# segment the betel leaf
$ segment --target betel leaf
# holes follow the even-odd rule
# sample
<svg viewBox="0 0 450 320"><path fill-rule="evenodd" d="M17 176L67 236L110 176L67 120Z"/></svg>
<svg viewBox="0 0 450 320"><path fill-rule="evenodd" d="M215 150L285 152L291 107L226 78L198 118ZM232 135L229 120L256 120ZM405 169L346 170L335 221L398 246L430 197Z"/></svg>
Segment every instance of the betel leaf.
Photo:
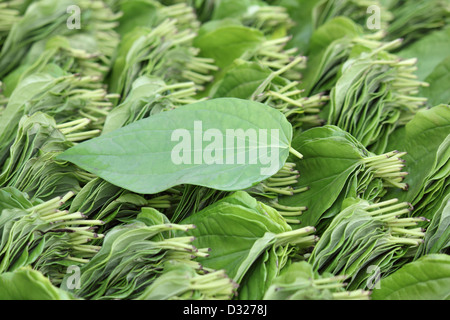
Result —
<svg viewBox="0 0 450 320"><path fill-rule="evenodd" d="M198 248L211 248L210 255L206 258L199 258L199 262L205 267L217 270L224 269L229 277L239 283L252 265L262 253L274 244L276 240L276 235L291 230L275 210L264 206L244 191L239 191L190 216L180 223L185 224L193 224L197 227L186 233L195 237L193 244Z"/></svg>
<svg viewBox="0 0 450 320"><path fill-rule="evenodd" d="M354 37L360 34L361 30L360 26L350 19L342 16L334 18L318 28L312 35L310 41L309 54L317 54L324 50L334 41L341 38L346 37Z"/></svg>
<svg viewBox="0 0 450 320"><path fill-rule="evenodd" d="M30 4L23 16L12 28L0 51L0 65L1 69L0 73L2 77L19 64L28 50L32 41L37 41L56 33L63 33L70 30L64 26L67 19L65 15L67 8L71 5L71 1L66 0L60 1L46 0L44 1L34 2Z"/></svg>
<svg viewBox="0 0 450 320"><path fill-rule="evenodd" d="M24 193L15 188L11 187L0 188L0 215L2 210L6 209L19 208L23 209L32 207L32 203L30 201L27 194Z"/></svg>
<svg viewBox="0 0 450 320"><path fill-rule="evenodd" d="M252 9L256 11L258 7L266 5L263 1L257 0L230 0L226 1L218 1L215 5L211 20L217 20L229 18L240 18L245 15L250 13L246 11L250 11Z"/></svg>
<svg viewBox="0 0 450 320"><path fill-rule="evenodd" d="M435 67L447 57L450 49L450 43L449 39L450 35L450 26L441 30L435 31L415 42L403 50L399 51L398 55L403 58L418 58L416 74L419 80L425 80L428 75L433 71ZM435 49L439 47L439 51Z"/></svg>
<svg viewBox="0 0 450 320"><path fill-rule="evenodd" d="M330 274L325 273L321 274L314 270L311 264L305 261L297 261L292 263L282 270L279 276L275 278L269 288L265 291L263 299L266 300L343 300L347 299L356 300L367 300L370 292L361 290L347 291L343 282L343 277L336 277Z"/></svg>
<svg viewBox="0 0 450 320"><path fill-rule="evenodd" d="M234 97L244 99L251 99L254 93L271 74L271 70L255 62L251 62L236 60L233 66L228 69L224 74L223 78L214 85L211 89L210 94L213 98L224 97Z"/></svg>
<svg viewBox="0 0 450 320"><path fill-rule="evenodd" d="M113 184L137 193L156 193L177 185L186 184L199 185L216 189L231 191L248 188L276 173L284 164L289 154L292 135L292 127L281 112L260 103L233 98L222 98L197 102L174 110L160 113L77 145L58 156L57 159L69 161Z"/></svg>
<svg viewBox="0 0 450 320"><path fill-rule="evenodd" d="M153 27L156 20L158 16L158 9L155 2L149 1L133 0L135 1L128 1L120 3L120 9L123 14L122 15L119 20L119 25L116 30L123 36L128 33L133 31L133 29L137 26Z"/></svg>
<svg viewBox="0 0 450 320"><path fill-rule="evenodd" d="M285 7L289 14L291 19L295 21L295 25L291 28L290 33L292 36L292 38L288 44L290 48L294 47L299 48L301 54L305 54L308 49L309 44L311 36L314 30L313 17L313 10L316 5L318 1L316 0L281 0L278 5Z"/></svg>
<svg viewBox="0 0 450 320"><path fill-rule="evenodd" d="M36 99L42 99L43 92L49 92L56 83L55 79L50 73L39 73L30 76L23 80L12 94L5 109L4 109L0 118L0 157L8 152L8 144L11 143L14 138L18 123L25 112L29 113L30 102Z"/></svg>
<svg viewBox="0 0 450 320"><path fill-rule="evenodd" d="M450 104L450 90L448 90L448 83L450 83L450 55L449 55L435 67L433 71L429 74L424 81L430 85L426 87L421 87L419 94L421 96L428 98L428 104L432 106L440 104Z"/></svg>
<svg viewBox="0 0 450 320"><path fill-rule="evenodd" d="M236 286L234 282L230 280L222 270L205 273L200 273L192 266L185 264L179 263L165 262L163 272L148 286L143 291L135 300L228 300L232 297Z"/></svg>
<svg viewBox="0 0 450 320"><path fill-rule="evenodd" d="M348 179L357 169L361 165L362 151L356 147L358 144L352 141L352 137L337 127L328 125L320 128L315 128L305 131L294 139L292 143L301 151L304 156L303 160L297 164L301 175L297 185L298 188L309 188L307 192L298 193L292 196L280 199L280 204L291 206L305 206L309 209L301 215L302 224L316 226L323 213L332 206L342 191Z"/></svg>
<svg viewBox="0 0 450 320"><path fill-rule="evenodd" d="M108 113L103 127L102 134L105 134L132 122L144 117L146 109L152 109L154 103L165 96L159 94L166 86L163 80L159 78L146 76L143 76L138 78L132 83L131 88L126 98L112 110Z"/></svg>
<svg viewBox="0 0 450 320"><path fill-rule="evenodd" d="M421 251L417 254L424 255L434 253L444 253L446 249L450 246L450 193L448 193L448 188L446 189L447 193L445 197L441 201L437 203L437 209L435 209L432 220L429 226L427 227L424 242L421 246Z"/></svg>
<svg viewBox="0 0 450 320"><path fill-rule="evenodd" d="M264 38L262 32L258 30L240 25L231 19L223 19L225 20L211 21L206 23L200 28L198 36L194 40L194 45L201 49L201 56L215 59L214 60L216 65L222 68L226 67L249 50L253 50L263 42Z"/></svg>
<svg viewBox="0 0 450 320"><path fill-rule="evenodd" d="M379 289L374 290L371 297L375 300L448 300L450 296L448 288L450 287L450 257L445 254L430 254L408 264L403 267L388 277L381 280L379 285Z"/></svg>
<svg viewBox="0 0 450 320"><path fill-rule="evenodd" d="M450 105L439 105L429 109L421 109L406 126L395 131L389 139L389 143L388 147L407 152L404 158L406 162L408 170L411 174L406 177L404 182L408 184L409 188L407 192L400 192L397 190L390 190L386 197L396 197L403 201L410 201L414 206L418 195L437 166L438 151L443 143L450 138L449 134L450 122Z"/></svg>
<svg viewBox="0 0 450 320"><path fill-rule="evenodd" d="M7 272L0 275L0 300L73 300L75 299L71 293L60 289L52 284L49 279L40 272L29 268L22 268L12 272Z"/></svg>
<svg viewBox="0 0 450 320"><path fill-rule="evenodd" d="M261 300L264 293L270 285L272 280L277 274L280 268L275 246L273 246L262 254L249 269L240 284L237 299L242 300Z"/></svg>

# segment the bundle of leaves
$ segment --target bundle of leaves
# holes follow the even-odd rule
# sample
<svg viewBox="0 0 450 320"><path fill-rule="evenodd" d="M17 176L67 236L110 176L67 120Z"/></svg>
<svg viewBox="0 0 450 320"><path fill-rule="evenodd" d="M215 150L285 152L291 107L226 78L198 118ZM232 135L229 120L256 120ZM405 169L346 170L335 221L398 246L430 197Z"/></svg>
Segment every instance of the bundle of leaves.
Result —
<svg viewBox="0 0 450 320"><path fill-rule="evenodd" d="M381 199L386 193L387 189L393 188L403 190L408 189L408 185L403 181L408 173L401 170L405 165L402 157L406 154L395 150L378 156L366 149L360 142L347 132L335 126L326 125L318 128L313 128L302 133L293 140L292 145L295 149L302 150L304 159L295 161L301 177L294 186L298 189L307 189L306 191L285 197L280 197L279 201L282 205L293 206L303 206L307 208L298 218L303 224L315 226L321 232L328 227L331 218L340 212L343 201L347 198L354 197L374 201Z"/></svg>
<svg viewBox="0 0 450 320"><path fill-rule="evenodd" d="M32 202L28 199L27 195L14 188L8 187L0 189L0 196L2 200L0 208L1 215L0 226L1 243L0 252L1 262L0 267L1 273L18 269L24 267L32 267L52 279L53 284L59 285L66 273L67 266L86 263L93 256L97 253L100 247L87 244L91 240L103 237L103 235L95 232L96 226L103 224L101 220L88 220L86 216L80 212L70 213L66 210L59 210L74 193L68 193L63 197L59 197L40 203L36 201Z"/></svg>

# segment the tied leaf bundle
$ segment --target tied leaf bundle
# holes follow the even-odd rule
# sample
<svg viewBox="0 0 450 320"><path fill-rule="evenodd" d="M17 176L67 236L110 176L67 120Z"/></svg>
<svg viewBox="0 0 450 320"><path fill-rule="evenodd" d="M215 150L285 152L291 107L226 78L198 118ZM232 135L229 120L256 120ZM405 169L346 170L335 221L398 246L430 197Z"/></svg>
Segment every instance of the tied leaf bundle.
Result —
<svg viewBox="0 0 450 320"><path fill-rule="evenodd" d="M304 261L302 262L295 262L284 269L282 274L275 278L264 296L264 300L364 300L368 299L370 295L370 291L359 290L349 291L345 290L346 283L342 282L347 278L344 276L334 276L331 274L321 274L313 270L312 266Z"/></svg>
<svg viewBox="0 0 450 320"><path fill-rule="evenodd" d="M344 200L350 197L358 197L369 200L381 199L389 188L405 190L409 187L403 181L409 172L403 171L405 164L402 158L406 153L394 151L379 155L370 152L357 140L351 135L338 127L327 125L322 127L309 129L296 137L292 144L295 149L302 150L304 158L295 162L301 175L298 183L294 184L295 189L304 191L291 196L283 197L279 199L280 204L288 206L303 206L309 208L297 218L304 224L314 226L321 230L326 227L330 219L338 213ZM328 196L323 198L325 190Z"/></svg>
<svg viewBox="0 0 450 320"><path fill-rule="evenodd" d="M5 187L10 186L25 192L34 199L42 199L47 200L57 195L63 195L68 192L78 191L84 183L95 177L68 163L58 162L54 158L63 151L73 146L73 141L81 137L77 130L80 130L89 123L89 119L84 119L70 123L63 124L58 126L52 117L39 111L30 116L23 116L20 121L18 131L15 140L12 144L0 178L0 186Z"/></svg>
<svg viewBox="0 0 450 320"><path fill-rule="evenodd" d="M65 274L65 266L85 263L98 252L99 247L87 244L91 240L103 237L103 235L95 232L96 226L103 224L101 220L90 220L81 212L70 213L66 210L60 210L67 200L72 197L74 193L68 193L63 197L59 197L37 204L30 203L25 195L12 188L1 188L2 198L8 201L1 210L0 230L2 239L0 251L1 261L0 267L1 273L15 270L22 267L32 266L51 278L54 284L60 284ZM18 200L20 205L17 205Z"/></svg>
<svg viewBox="0 0 450 320"><path fill-rule="evenodd" d="M400 202L396 199L387 200L382 202L372 203L362 200L349 198L344 205L345 208L338 215L334 217L330 225L321 237L309 259L315 270L350 277L348 288L355 288L372 289L373 282L369 281L371 271L375 267L379 269L378 273L384 275L396 269L395 263L406 254L409 248L416 248L423 242L424 230L416 225L426 219L422 217L403 217L412 211L412 206L405 202Z"/></svg>
<svg viewBox="0 0 450 320"><path fill-rule="evenodd" d="M143 211L133 222L113 228L108 232L98 253L92 260L82 266L81 271L82 276L80 280L81 287L74 291L76 295L84 298L95 299L116 299L135 298L161 274L167 272L165 265L170 263L181 264L183 269L189 267L192 273L200 272L202 266L191 259L198 257L208 257L208 248L197 248L192 245L193 237L187 236L175 236L176 230L184 232L196 227L192 225L181 225L168 223L162 224L155 224L155 214L150 211ZM192 290L196 289L195 282L192 286ZM151 293L147 292L143 296Z"/></svg>

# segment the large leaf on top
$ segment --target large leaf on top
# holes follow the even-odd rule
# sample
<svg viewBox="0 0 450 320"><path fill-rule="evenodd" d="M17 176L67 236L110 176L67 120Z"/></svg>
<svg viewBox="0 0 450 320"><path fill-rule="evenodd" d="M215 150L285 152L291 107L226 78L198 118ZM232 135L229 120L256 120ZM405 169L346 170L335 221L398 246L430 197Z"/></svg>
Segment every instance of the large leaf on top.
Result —
<svg viewBox="0 0 450 320"><path fill-rule="evenodd" d="M284 164L288 156L292 134L292 127L281 112L260 103L233 98L222 98L199 102L166 112L160 113L77 145L58 156L59 159L69 161L115 185L139 193L156 193L181 184L191 184L229 191L245 189L275 174Z"/></svg>
<svg viewBox="0 0 450 320"><path fill-rule="evenodd" d="M431 254L413 262L405 265L405 266L386 278L381 280L379 289L374 290L372 294L372 299L377 300L448 300L450 296L448 288L450 287L450 257L445 254Z"/></svg>

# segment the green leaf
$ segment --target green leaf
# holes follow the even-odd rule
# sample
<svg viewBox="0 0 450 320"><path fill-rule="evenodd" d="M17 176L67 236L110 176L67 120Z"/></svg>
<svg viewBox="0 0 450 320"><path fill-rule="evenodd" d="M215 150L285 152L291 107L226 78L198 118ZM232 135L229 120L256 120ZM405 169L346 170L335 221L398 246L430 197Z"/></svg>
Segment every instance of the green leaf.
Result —
<svg viewBox="0 0 450 320"><path fill-rule="evenodd" d="M239 285L239 291L237 299L242 300L261 300L274 279L278 274L282 267L278 251L276 247L272 246L269 250L265 251L251 267ZM281 255L286 254L285 250L281 250Z"/></svg>
<svg viewBox="0 0 450 320"><path fill-rule="evenodd" d="M371 296L373 300L448 300L450 297L448 288L450 287L450 256L443 254L432 254L410 263L406 265L391 275L381 280L379 284L380 288L374 290Z"/></svg>
<svg viewBox="0 0 450 320"><path fill-rule="evenodd" d="M120 10L123 14L119 20L119 25L117 28L117 30L122 36L132 31L137 26L153 27L157 19L158 9L157 11L156 2L139 0L120 2Z"/></svg>
<svg viewBox="0 0 450 320"><path fill-rule="evenodd" d="M21 117L27 112L29 112L29 103L35 99L43 98L44 92L48 92L56 83L55 79L51 74L45 73L40 73L32 75L21 81L12 94L5 109L0 118L0 148L1 146L0 156L7 152L8 148L6 146L14 139L14 135Z"/></svg>
<svg viewBox="0 0 450 320"><path fill-rule="evenodd" d="M386 29L387 33L386 40L402 39L402 47L417 46L429 33L447 26L450 19L449 1L445 0L432 0L417 2L406 2L395 0L397 1L390 1L389 10L392 14L393 18L389 23ZM441 43L436 44L445 51ZM436 52L440 50L432 50ZM382 9L381 12L386 11Z"/></svg>
<svg viewBox="0 0 450 320"><path fill-rule="evenodd" d="M307 52L310 40L312 34L314 29L313 18L313 10L319 0L281 0L278 5L285 7L290 15L291 19L295 21L295 25L291 28L289 33L292 35L292 38L288 44L288 46L292 48L295 47L299 49L301 54L305 54Z"/></svg>
<svg viewBox="0 0 450 320"><path fill-rule="evenodd" d="M408 184L409 188L407 192L401 192L397 190L391 190L385 197L390 198L396 197L403 201L411 202L414 206L417 202L417 197L423 189L428 179L432 174L436 167L439 149L450 137L449 133L450 123L450 106L446 105L440 105L429 109L421 109L415 116L405 127L398 130L390 137L388 148L392 148L398 150L408 152L404 157L407 166L407 170L410 174L406 176L404 182ZM446 159L448 160L448 154Z"/></svg>
<svg viewBox="0 0 450 320"><path fill-rule="evenodd" d="M256 0L229 0L225 1L217 1L216 5L215 5L211 20L217 20L229 18L233 17L234 18L240 18L246 14L248 9L249 11L252 6L258 7L257 6L265 5L264 1Z"/></svg>
<svg viewBox="0 0 450 320"><path fill-rule="evenodd" d="M433 32L423 38L418 40L403 50L398 52L398 55L404 58L418 58L416 74L420 80L425 80L430 73L432 73L436 66L448 57L448 53L450 52L450 27ZM435 49L439 47L439 51Z"/></svg>
<svg viewBox="0 0 450 320"><path fill-rule="evenodd" d="M291 299L293 294L309 290L313 287L313 280L315 276L314 271L311 265L304 261L293 263L284 269L279 276L275 278L272 284L265 293L264 298L266 300L282 300ZM317 288L314 293L318 296L320 291Z"/></svg>
<svg viewBox="0 0 450 320"><path fill-rule="evenodd" d="M347 289L363 289L371 284L366 281L370 276L367 271L370 266L377 266L382 274L391 271L393 263L405 254L408 249L416 247L422 242L423 232L414 233L414 229L396 228L396 225L408 222L408 218L401 218L401 216L407 214L410 210L409 204L405 202L399 204L396 198L383 203L374 203L356 198L345 200L343 207L348 206L334 217L329 226L321 236L309 258L309 262L320 272L329 272L335 275L341 274L351 278L347 281Z"/></svg>
<svg viewBox="0 0 450 320"><path fill-rule="evenodd" d="M168 300L174 297L176 297L190 290L190 283L192 278L195 274L195 271L183 265L177 265L177 268L172 268L172 270L166 272L159 276L151 285L147 286L143 292L135 300Z"/></svg>
<svg viewBox="0 0 450 320"><path fill-rule="evenodd" d="M15 208L24 209L32 207L32 204L29 199L27 195L12 187L6 187L0 189L0 214L5 209L10 209Z"/></svg>
<svg viewBox="0 0 450 320"><path fill-rule="evenodd" d="M66 27L67 15L66 17L67 9L72 3L67 0L56 1L52 0L45 0L31 3L23 17L15 24L9 33L7 38L0 52L0 75L2 77L16 67L27 52L31 43L47 37L53 33L62 33L70 31Z"/></svg>
<svg viewBox="0 0 450 320"><path fill-rule="evenodd" d="M160 92L166 87L165 83L159 78L152 78L147 76L143 76L136 79L133 83L129 93L122 103L121 103L108 113L102 130L102 134L105 134L137 120L144 114L144 110L152 108L152 104L161 96Z"/></svg>
<svg viewBox="0 0 450 320"><path fill-rule="evenodd" d="M296 150L301 150L304 158L296 164L301 176L296 187L297 189L310 188L307 191L290 196L281 198L280 203L284 205L293 206L305 206L309 209L303 213L300 218L303 225L309 225L316 226L321 218L322 214L332 206L345 186L346 182L352 174L361 164L362 154L349 139L350 139L345 132L337 127L328 125L323 127L310 129L304 132L294 139L292 143Z"/></svg>
<svg viewBox="0 0 450 320"><path fill-rule="evenodd" d="M448 192L442 202L437 204L440 206L436 209L431 222L429 226L426 231L424 242L422 249L424 250L424 254L435 253L443 253L445 249L450 246L450 195Z"/></svg>
<svg viewBox="0 0 450 320"><path fill-rule="evenodd" d="M432 106L443 104L450 104L450 90L448 90L448 85L450 82L450 55L449 55L435 67L433 71L425 78L425 82L430 85L426 87L421 87L419 94L421 96L427 97L428 99L427 103Z"/></svg>
<svg viewBox="0 0 450 320"><path fill-rule="evenodd" d="M343 289L345 285L342 277L335 277L331 274L323 274L321 275L313 270L312 266L305 261L294 262L282 270L281 274L274 279L271 286L265 291L264 300L339 300L343 299L362 300L367 300L369 292L360 290L354 291L346 291Z"/></svg>
<svg viewBox="0 0 450 320"><path fill-rule="evenodd" d="M80 287L73 292L78 296L93 299L133 299L143 288L152 282L159 271L157 266L161 266L164 258L171 253L181 253L182 258L190 257L190 253L193 253L193 247L187 244L185 238L175 238L171 236L175 230L184 230L194 227L169 224L154 225L148 226L143 221L135 221L128 224L118 225L108 231L105 237L100 250L85 264L81 268ZM61 288L68 289L68 281L62 281ZM170 238L164 241L163 234L167 234ZM67 274L64 279L69 280Z"/></svg>
<svg viewBox="0 0 450 320"><path fill-rule="evenodd" d="M137 193L156 193L181 184L194 184L227 191L245 189L275 174L284 164L288 156L292 134L292 127L282 113L268 106L255 102L231 98L223 98L198 102L170 111L157 114L96 138L81 143L59 155L57 159L69 161L113 184ZM214 140L206 145L207 138Z"/></svg>
<svg viewBox="0 0 450 320"><path fill-rule="evenodd" d="M331 19L326 23L315 30L311 38L310 43L309 54L317 54L328 47L332 42L336 40L344 37L348 37L352 38L362 33L360 26L350 19L342 16Z"/></svg>
<svg viewBox="0 0 450 320"><path fill-rule="evenodd" d="M215 59L214 60L216 65L223 68L231 64L236 59L240 57L249 50L254 49L264 41L264 36L259 30L246 27L235 23L231 23L226 19L224 20L208 22L202 25L198 35L194 40L194 46L201 49L201 56Z"/></svg>
<svg viewBox="0 0 450 320"><path fill-rule="evenodd" d="M276 235L291 229L284 221L272 219L281 217L275 210L264 210L260 203L245 192L239 191L225 198L183 220L181 224L193 224L198 227L186 233L195 237L193 244L199 248L211 248L209 257L198 260L203 266L217 270L222 269L226 270L227 275L235 281L239 283L255 261L266 249L274 244L276 240Z"/></svg>
<svg viewBox="0 0 450 320"><path fill-rule="evenodd" d="M179 263L165 263L163 273L157 277L153 283L146 287L144 291L135 299L140 300L229 300L234 292L235 284L224 274L223 270L219 271L211 271L207 273L198 273L190 265Z"/></svg>
<svg viewBox="0 0 450 320"><path fill-rule="evenodd" d="M251 62L237 61L236 65L227 70L222 79L216 85L212 87L210 94L213 98L224 97L233 97L243 99L250 99L259 86L270 76L271 70L263 67L257 63Z"/></svg>
<svg viewBox="0 0 450 320"><path fill-rule="evenodd" d="M71 294L56 287L41 273L30 268L17 269L15 272L7 272L0 275L0 300L73 300L74 298Z"/></svg>

